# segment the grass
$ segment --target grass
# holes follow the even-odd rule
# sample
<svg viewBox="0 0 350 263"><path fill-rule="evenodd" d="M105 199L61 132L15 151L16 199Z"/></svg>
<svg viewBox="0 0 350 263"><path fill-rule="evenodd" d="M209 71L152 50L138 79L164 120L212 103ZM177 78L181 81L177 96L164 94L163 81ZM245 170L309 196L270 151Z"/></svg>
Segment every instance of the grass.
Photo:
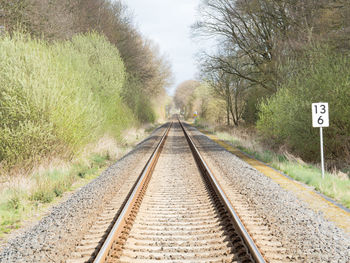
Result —
<svg viewBox="0 0 350 263"><path fill-rule="evenodd" d="M67 162L55 164L50 164L46 167L39 168L30 175L9 176L0 182L0 241L9 233L15 229L20 228L26 220L33 220L47 210L47 208L56 203L63 197L66 192L72 191L80 187L85 185L100 174L103 170L122 156L141 140L147 136L151 131L147 131L143 128L136 129L132 128L124 131L123 138L119 143L110 136L105 136L96 143L87 146L81 156L73 162Z"/></svg>
<svg viewBox="0 0 350 263"><path fill-rule="evenodd" d="M213 128L208 128L208 126L199 126L202 128L211 133L216 135L221 140L226 141L242 151L267 164L296 180L304 183L312 187L321 193L335 200L346 207L350 209L350 173L346 174L347 170L334 172L326 172L323 180L321 176L321 169L316 165L305 163L299 158L292 155L287 152L281 153L277 153L271 150L266 149L254 136L247 136L248 131L235 129L234 131L217 131Z"/></svg>
<svg viewBox="0 0 350 263"><path fill-rule="evenodd" d="M299 163L288 161L282 162L273 162L272 166L288 175L294 179L301 182L313 187L318 191L331 198L337 201L346 207L350 209L350 180L345 178L340 178L337 174L333 174L328 172L325 173L325 177L326 178L322 179L321 174L321 170L313 165L297 164Z"/></svg>
<svg viewBox="0 0 350 263"><path fill-rule="evenodd" d="M124 131L122 135L123 139L119 143L110 136L105 136L97 142L87 146L81 156L73 162L55 165L48 165L51 167L37 168L38 171L28 176L9 177L2 182L2 184L7 184L7 187L0 188L0 239L15 229L20 228L25 220L31 220L44 212L49 207L60 200L64 193L71 191L85 185L100 174L103 170L122 156L135 145L149 134L152 130L141 128L137 129L131 128Z"/></svg>
<svg viewBox="0 0 350 263"><path fill-rule="evenodd" d="M112 162L108 155L93 154L90 158L88 162L82 161L71 164L68 168L55 168L42 172L31 175L24 183L30 182L31 185L27 191L23 189L23 185L16 185L1 192L0 205L0 216L1 220L0 229L0 237L21 226L22 221L27 218L36 213L47 205L62 197L64 193L73 189L75 183L83 181L87 182L98 176L102 169L108 166Z"/></svg>

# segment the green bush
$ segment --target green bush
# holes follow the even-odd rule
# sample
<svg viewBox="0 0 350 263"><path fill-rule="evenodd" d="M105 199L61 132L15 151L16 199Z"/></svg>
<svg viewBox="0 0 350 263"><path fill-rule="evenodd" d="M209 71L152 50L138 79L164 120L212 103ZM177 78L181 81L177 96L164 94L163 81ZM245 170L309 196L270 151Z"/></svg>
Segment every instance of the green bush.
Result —
<svg viewBox="0 0 350 263"><path fill-rule="evenodd" d="M331 164L350 162L350 109L349 105L350 93L350 58L344 55L334 52L326 47L315 47L308 51L302 59L293 62L289 62L283 69L287 76L276 94L264 102L260 104L260 109L259 120L257 124L258 129L265 138L272 140L276 143L287 145L293 152L310 161L319 161L319 128L312 128L311 111L311 104L315 102L329 102L330 123L330 127L324 129L324 138L326 159Z"/></svg>
<svg viewBox="0 0 350 263"><path fill-rule="evenodd" d="M156 117L152 103L150 99L142 92L142 88L140 88L141 84L139 80L135 77L129 76L126 81L122 91L122 95L123 99L127 104L132 111L135 116L141 123L145 123L149 122L152 123L156 121Z"/></svg>
<svg viewBox="0 0 350 263"><path fill-rule="evenodd" d="M98 139L105 133L109 133L115 136L119 136L122 130L131 125L134 120L132 112L122 100L121 93L125 80L125 70L123 62L116 47L107 41L104 37L94 33L76 36L70 41L47 43L43 41L31 39L27 34L17 33L12 36L5 35L0 38L0 161L4 167L10 167L16 164L32 164L51 154L71 156L80 151L85 145Z"/></svg>

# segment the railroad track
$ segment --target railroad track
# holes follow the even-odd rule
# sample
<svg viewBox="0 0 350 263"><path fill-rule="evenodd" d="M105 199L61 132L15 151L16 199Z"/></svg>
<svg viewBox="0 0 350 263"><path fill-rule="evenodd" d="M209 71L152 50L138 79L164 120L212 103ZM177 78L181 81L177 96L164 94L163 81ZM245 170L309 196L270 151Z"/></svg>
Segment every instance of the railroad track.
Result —
<svg viewBox="0 0 350 263"><path fill-rule="evenodd" d="M185 128L180 122L170 123L156 148L116 217L111 211L109 221L114 216L113 224L109 224L108 232L100 233L99 238L103 237L103 242L92 248L92 256L80 254L80 261L73 260L68 262L140 262L144 263L151 262L265 262L265 260L239 218L228 199L200 154ZM98 228L103 229L106 225Z"/></svg>

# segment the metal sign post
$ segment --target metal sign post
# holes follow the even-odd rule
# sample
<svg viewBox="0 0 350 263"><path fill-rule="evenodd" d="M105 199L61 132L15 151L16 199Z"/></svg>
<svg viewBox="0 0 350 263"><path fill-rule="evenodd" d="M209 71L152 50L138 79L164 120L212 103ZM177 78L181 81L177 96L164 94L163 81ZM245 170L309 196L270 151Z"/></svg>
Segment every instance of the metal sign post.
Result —
<svg viewBox="0 0 350 263"><path fill-rule="evenodd" d="M322 178L324 178L324 160L323 145L323 131L322 129L324 128L320 127L320 141L321 157L321 162L322 174Z"/></svg>
<svg viewBox="0 0 350 263"><path fill-rule="evenodd" d="M312 103L312 117L313 127L319 127L320 129L320 141L321 157L322 177L323 179L324 177L324 161L323 140L323 127L329 127L329 118L328 103L325 103L322 102L318 103Z"/></svg>

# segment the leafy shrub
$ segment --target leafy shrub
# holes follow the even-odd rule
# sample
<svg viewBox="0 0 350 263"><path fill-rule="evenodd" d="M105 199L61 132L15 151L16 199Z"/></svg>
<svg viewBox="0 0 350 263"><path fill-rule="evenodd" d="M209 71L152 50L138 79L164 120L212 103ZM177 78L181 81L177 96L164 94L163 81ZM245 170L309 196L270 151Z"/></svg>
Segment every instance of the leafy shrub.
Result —
<svg viewBox="0 0 350 263"><path fill-rule="evenodd" d="M282 69L288 73L278 92L273 96L260 104L260 109L259 120L257 124L258 129L266 139L271 139L277 143L282 144L286 144L291 150L307 160L315 161L319 161L319 129L312 128L311 111L311 104L315 102L329 102L330 123L330 127L324 129L324 138L326 159L333 164L344 162L350 162L350 109L349 105L350 93L350 58L344 55L333 52L326 47L314 47L306 53L304 57L297 61L291 62Z"/></svg>
<svg viewBox="0 0 350 263"><path fill-rule="evenodd" d="M123 88L122 93L123 100L125 101L130 108L137 119L142 123L150 122L153 123L156 118L154 110L152 104L151 100L142 92L142 88L140 88L141 84L139 80L135 77L129 76Z"/></svg>
<svg viewBox="0 0 350 263"><path fill-rule="evenodd" d="M125 67L117 49L103 37L95 33L74 36L71 41L49 43L39 40L35 40L22 33L15 33L13 37L5 35L0 38L0 162L3 166L10 167L16 164L32 164L51 154L71 156L79 152L85 145L98 139L105 133L109 133L118 137L122 131L134 121L132 112L124 103L120 94L125 81Z"/></svg>

